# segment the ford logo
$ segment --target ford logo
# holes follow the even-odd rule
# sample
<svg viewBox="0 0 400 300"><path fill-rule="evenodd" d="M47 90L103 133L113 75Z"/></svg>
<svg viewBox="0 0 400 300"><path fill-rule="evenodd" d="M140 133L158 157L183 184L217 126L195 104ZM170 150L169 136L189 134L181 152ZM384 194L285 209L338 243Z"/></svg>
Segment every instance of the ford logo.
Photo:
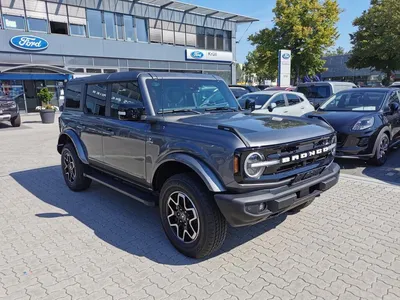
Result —
<svg viewBox="0 0 400 300"><path fill-rule="evenodd" d="M281 58L288 59L291 57L289 53L285 53L281 56L283 57Z"/></svg>
<svg viewBox="0 0 400 300"><path fill-rule="evenodd" d="M15 36L11 38L10 42L13 46L18 48L21 49L31 51L39 51L44 50L49 46L48 42L44 39L36 36L28 35L21 35L19 36Z"/></svg>
<svg viewBox="0 0 400 300"><path fill-rule="evenodd" d="M191 52L190 56L195 59L200 59L204 57L204 53L200 51L195 51Z"/></svg>

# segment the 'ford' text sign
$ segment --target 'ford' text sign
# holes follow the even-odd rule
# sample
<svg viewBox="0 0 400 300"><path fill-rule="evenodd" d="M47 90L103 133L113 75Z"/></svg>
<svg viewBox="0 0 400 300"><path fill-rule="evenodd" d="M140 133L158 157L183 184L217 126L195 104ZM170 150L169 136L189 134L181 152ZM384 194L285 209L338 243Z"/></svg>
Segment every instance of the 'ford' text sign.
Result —
<svg viewBox="0 0 400 300"><path fill-rule="evenodd" d="M199 51L192 51L190 54L190 56L194 59L202 59L204 55L203 52Z"/></svg>
<svg viewBox="0 0 400 300"><path fill-rule="evenodd" d="M223 51L205 50L190 49L186 49L186 59L189 60L193 60L212 61L231 62L233 61L233 57L232 52Z"/></svg>
<svg viewBox="0 0 400 300"><path fill-rule="evenodd" d="M44 39L36 36L28 35L21 35L19 36L15 36L11 38L10 42L13 46L18 48L21 49L31 51L39 51L44 50L49 46L48 42Z"/></svg>

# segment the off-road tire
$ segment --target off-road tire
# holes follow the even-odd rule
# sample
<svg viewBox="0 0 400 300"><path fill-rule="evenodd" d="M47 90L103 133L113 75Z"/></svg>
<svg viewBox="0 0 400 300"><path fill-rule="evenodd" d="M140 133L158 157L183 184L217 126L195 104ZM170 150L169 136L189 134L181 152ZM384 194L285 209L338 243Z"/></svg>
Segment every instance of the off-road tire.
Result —
<svg viewBox="0 0 400 300"><path fill-rule="evenodd" d="M387 134L382 132L377 138L376 143L376 148L374 156L370 161L370 163L376 166L383 166L386 162L388 158L389 147L390 143L390 138ZM387 143L385 152L382 148L384 143Z"/></svg>
<svg viewBox="0 0 400 300"><path fill-rule="evenodd" d="M172 176L163 184L160 194L159 205L161 221L165 232L172 245L180 252L188 257L197 258L202 258L209 255L221 247L226 237L227 229L227 223L215 202L212 195L203 183L191 173L185 173ZM200 223L197 238L188 243L178 238L177 234L170 225L168 219L168 202L169 198L178 192L187 195L197 211Z"/></svg>
<svg viewBox="0 0 400 300"><path fill-rule="evenodd" d="M20 127L21 125L21 118L19 113L17 116L11 119L11 125L14 127Z"/></svg>
<svg viewBox="0 0 400 300"><path fill-rule="evenodd" d="M64 179L68 187L73 191L81 191L85 190L90 187L91 183L91 179L84 176L84 165L79 158L76 152L74 145L68 142L63 148L61 154L61 166ZM68 155L68 161L71 157L75 170L75 174L74 179L75 180L71 181L66 171L67 167L66 159Z"/></svg>

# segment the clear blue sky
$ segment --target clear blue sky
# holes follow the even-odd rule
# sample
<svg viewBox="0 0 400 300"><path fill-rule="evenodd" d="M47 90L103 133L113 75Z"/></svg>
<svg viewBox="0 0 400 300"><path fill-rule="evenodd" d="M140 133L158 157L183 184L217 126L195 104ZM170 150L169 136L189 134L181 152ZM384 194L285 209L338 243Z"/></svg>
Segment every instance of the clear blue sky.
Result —
<svg viewBox="0 0 400 300"><path fill-rule="evenodd" d="M245 61L245 58L248 52L252 50L252 45L246 40L249 35L267 27L271 27L273 15L272 10L274 8L276 1L274 0L182 0L183 2L190 3L211 8L244 15L256 18L261 20L252 24L246 34L245 32L249 24L243 24L239 26L237 34L238 38L243 37L241 41L237 46L237 61L241 63ZM355 29L352 25L353 20L369 7L370 0L338 0L340 6L344 11L341 15L338 24L338 29L340 36L336 43L336 46L343 46L347 51L351 49L349 34L355 31Z"/></svg>

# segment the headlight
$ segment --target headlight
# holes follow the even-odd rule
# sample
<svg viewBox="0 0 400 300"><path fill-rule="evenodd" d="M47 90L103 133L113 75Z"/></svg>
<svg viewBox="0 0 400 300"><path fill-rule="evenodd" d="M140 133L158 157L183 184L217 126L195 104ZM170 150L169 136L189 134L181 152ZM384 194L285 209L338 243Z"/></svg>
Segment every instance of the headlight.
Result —
<svg viewBox="0 0 400 300"><path fill-rule="evenodd" d="M12 101L7 101L6 104L9 105L9 108L16 108L17 104L16 106L16 102Z"/></svg>
<svg viewBox="0 0 400 300"><path fill-rule="evenodd" d="M265 167L258 167L252 166L253 164L263 162L265 159L263 155L261 153L257 152L253 152L249 154L245 160L244 165L244 170L246 175L251 178L260 178L260 177L263 173L265 169Z"/></svg>
<svg viewBox="0 0 400 300"><path fill-rule="evenodd" d="M374 124L374 117L365 117L367 118L363 118L357 121L355 125L353 126L352 130L357 131L365 130L366 129L371 128Z"/></svg>

